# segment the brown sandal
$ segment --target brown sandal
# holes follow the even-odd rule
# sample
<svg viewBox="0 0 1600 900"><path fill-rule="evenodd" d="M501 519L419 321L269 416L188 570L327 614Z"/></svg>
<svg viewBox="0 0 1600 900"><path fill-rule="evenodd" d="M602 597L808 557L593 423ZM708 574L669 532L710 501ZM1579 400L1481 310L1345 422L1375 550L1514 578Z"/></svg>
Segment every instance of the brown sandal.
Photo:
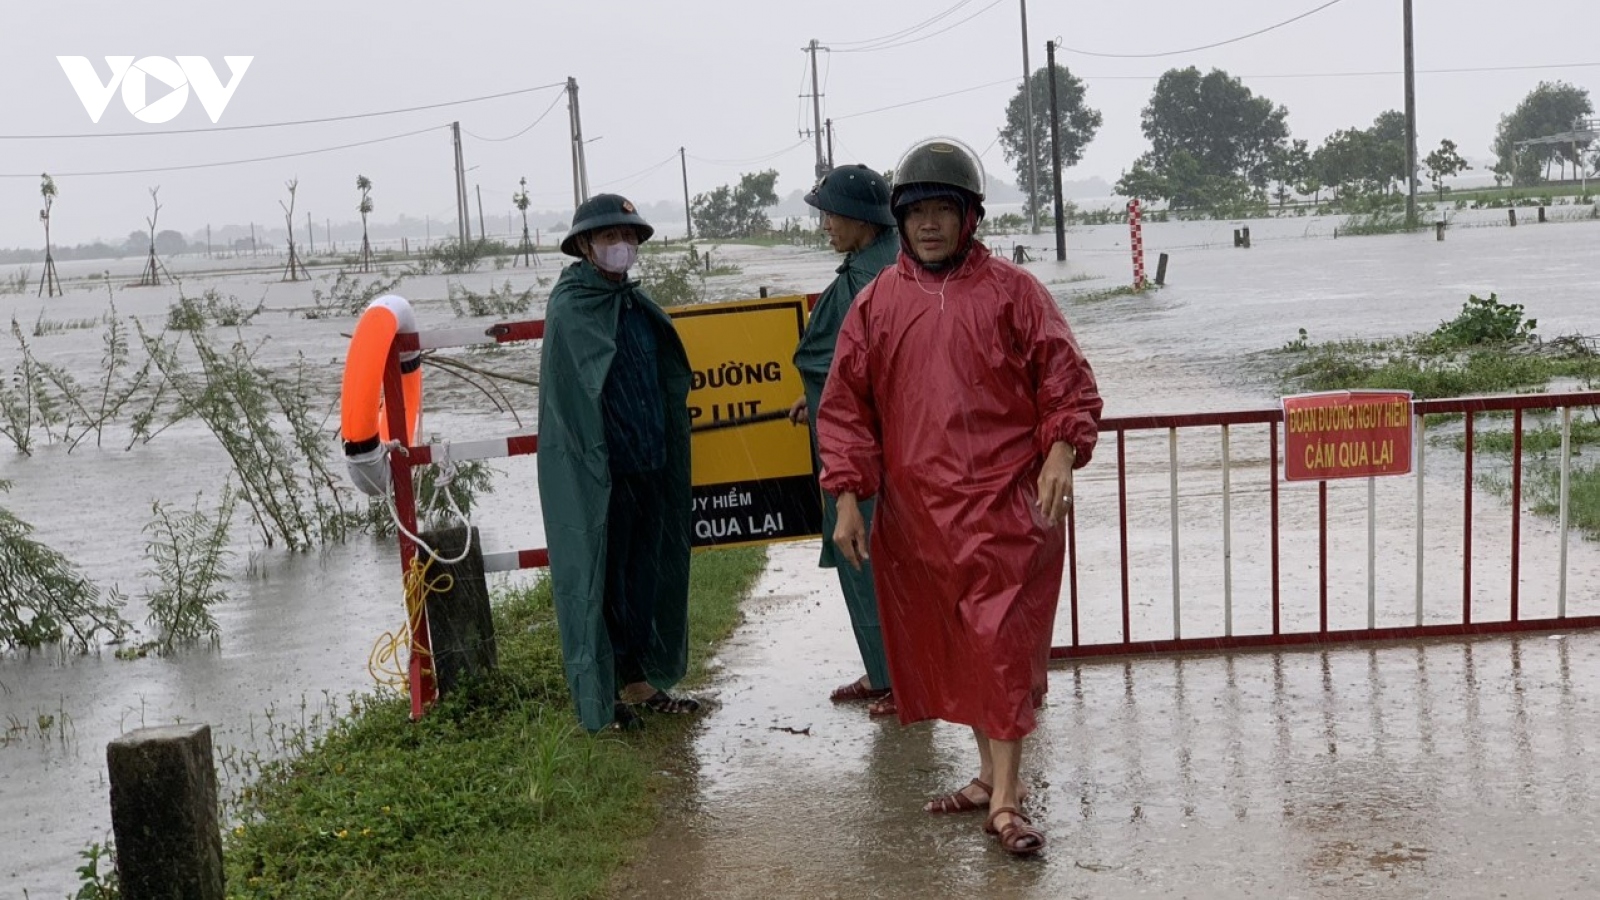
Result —
<svg viewBox="0 0 1600 900"><path fill-rule="evenodd" d="M984 831L996 835L1002 849L1015 856L1031 856L1041 851L1046 845L1045 835L1016 807L1007 806L992 811L984 826ZM1010 813L1012 819L1003 826L996 827L995 821L999 816Z"/></svg>
<svg viewBox="0 0 1600 900"><path fill-rule="evenodd" d="M833 689L829 699L833 702L850 702L874 700L889 696L890 689L875 689L868 686L860 679Z"/></svg>
<svg viewBox="0 0 1600 900"><path fill-rule="evenodd" d="M873 702L868 708L869 717L897 716L898 712L897 704L891 691L885 691L882 697Z"/></svg>
<svg viewBox="0 0 1600 900"><path fill-rule="evenodd" d="M989 804L988 796L992 790L990 785L975 777L970 783L951 793L934 798L925 805L925 812L935 815L963 813L981 810L987 808ZM985 793L986 797L982 802L975 801L965 793L968 787L977 787Z"/></svg>

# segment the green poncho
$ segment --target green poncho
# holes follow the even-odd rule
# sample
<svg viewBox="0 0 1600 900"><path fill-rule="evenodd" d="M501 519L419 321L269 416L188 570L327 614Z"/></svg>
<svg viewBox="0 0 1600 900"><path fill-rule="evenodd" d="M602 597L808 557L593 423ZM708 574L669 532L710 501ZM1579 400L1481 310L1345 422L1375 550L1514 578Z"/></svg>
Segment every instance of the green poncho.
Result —
<svg viewBox="0 0 1600 900"><path fill-rule="evenodd" d="M898 230L886 227L866 248L847 255L836 271L837 276L820 296L809 317L805 331L794 355L794 363L801 375L813 437L813 465L820 472L815 433L820 399L832 362L838 332L857 295L885 268L895 263L899 246ZM836 499L824 492L823 501L821 567L835 567L839 560L832 538L837 521ZM869 572L863 580L865 595L870 601L871 581ZM872 508L869 500L862 505L863 514L870 519Z"/></svg>
<svg viewBox="0 0 1600 900"><path fill-rule="evenodd" d="M816 401L826 380L832 362L837 334L858 293L884 269L895 262L899 246L898 230L892 227L884 229L867 247L847 255L836 271L838 276L821 295L809 317L805 332L794 355L794 362L802 377L814 415Z"/></svg>
<svg viewBox="0 0 1600 900"><path fill-rule="evenodd" d="M580 261L562 271L547 306L540 370L538 472L540 499L550 557L550 570L567 680L583 727L595 732L612 723L617 692L612 652L603 613L606 578L607 514L612 483L601 408L602 391L616 350L615 336L620 309L629 298L648 312L657 330L659 371L665 405L667 458L658 483L666 509L679 511L661 525L673 535L657 562L654 632L645 664L647 679L662 690L676 683L686 671L688 573L692 504L690 488L688 396L691 372L684 349L670 320L633 280L610 282L589 261Z"/></svg>

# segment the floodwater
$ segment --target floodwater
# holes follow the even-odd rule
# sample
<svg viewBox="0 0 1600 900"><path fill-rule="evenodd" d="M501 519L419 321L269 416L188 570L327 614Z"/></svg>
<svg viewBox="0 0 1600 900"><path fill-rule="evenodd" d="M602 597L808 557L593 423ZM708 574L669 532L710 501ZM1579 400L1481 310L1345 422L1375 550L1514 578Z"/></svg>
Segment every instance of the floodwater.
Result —
<svg viewBox="0 0 1600 900"><path fill-rule="evenodd" d="M814 569L815 543L775 547L771 569L749 604L750 621L724 651L682 798L649 858L627 874L637 896L939 896L978 886L1024 896L1342 896L1357 889L1392 896L1495 896L1483 886L1513 871L1542 896L1581 896L1594 871L1577 851L1593 838L1595 798L1579 762L1592 722L1594 636L1105 663L1058 668L1029 769L1051 850L1034 865L1003 859L971 819L930 820L918 811L924 796L966 781L971 738L941 726L896 727L827 704L826 689L857 674L831 574ZM1311 341L1406 334L1454 317L1470 292L1524 305L1546 337L1585 331L1600 282L1599 223L1484 228L1505 215L1462 213L1444 243L1423 235L1333 239L1333 219L1147 225L1148 262L1169 251L1168 288L1150 296L1084 301L1073 296L1129 281L1126 226L1074 229L1066 264L1054 263L1048 236L1022 239L1048 260L1028 266L1058 294L1099 376L1109 415L1271 406L1278 390L1260 355L1308 331ZM372 686L365 664L374 640L400 620L394 545L364 539L309 555L264 548L242 517L233 530L235 583L220 610L221 645L133 661L45 652L0 657L0 810L0 895L54 896L71 890L78 849L106 838L109 817L103 746L124 729L176 721L209 721L221 753L272 752L278 724L311 722L349 692ZM41 447L29 458L0 447L1 502L101 586L131 596L127 617L142 624L141 592L149 586L141 531L156 500L178 508L216 500L229 466L205 429L187 422L126 453L109 435L104 449ZM267 308L242 334L282 366L303 355L333 402L350 319L305 320L314 284L284 285L270 265L260 271L185 275L185 293L213 288ZM1165 439L1130 440L1140 552L1136 638L1167 636L1172 618L1167 561ZM1085 641L1115 638L1102 584L1115 577L1113 448L1081 474L1080 549L1085 578ZM714 283L722 296L819 291L837 263L825 250L729 248L714 251L743 270ZM1207 559L1219 555L1213 485L1200 485L1184 503L1184 627L1205 630L1223 604ZM431 378L424 431L466 440L533 428L525 396L518 417L491 409L471 387ZM541 544L531 466L508 462L476 519L491 551ZM482 293L509 280L518 291L556 274L549 256L541 268L406 279L422 328L459 326L446 300L447 281ZM73 280L66 298L0 295L0 308L23 326L104 315L108 292ZM143 261L60 266L67 280L110 267L117 311L159 328L176 288L129 288ZM101 327L30 336L32 351L89 379L99 370ZM1259 543L1233 549L1241 569L1233 601L1245 630L1260 628ZM1338 493L1333 518L1357 537L1335 543L1334 562L1365 565L1364 494ZM1409 610L1411 576L1400 558L1384 606L1386 621ZM1245 496L1265 470L1264 449L1236 446ZM1338 615L1360 616L1366 591L1353 587ZM1574 545L1574 567L1600 572L1588 545ZM1504 590L1486 576L1474 583L1489 607ZM1593 580L1568 612L1595 612ZM1259 518L1242 499L1234 527L1248 531ZM1232 228L1249 224L1254 247L1232 248ZM1430 560L1449 551L1449 535L1430 532ZM1451 477L1448 452L1429 450L1440 480ZM1550 602L1537 571L1525 603ZM1441 571L1438 603L1459 602ZM5 342L0 367L9 371L19 354ZM1529 526L1535 554L1553 538Z"/></svg>
<svg viewBox="0 0 1600 900"><path fill-rule="evenodd" d="M1600 717L1595 703L1600 634L1082 662L1053 668L1049 698L1024 752L1025 807L1051 842L1038 860L1013 860L980 831L982 814L928 816L921 802L964 784L977 769L969 730L930 722L909 726L868 718L862 705L831 705L827 690L860 674L837 588L815 578L814 544L778 547L748 606L749 621L718 656L722 671L706 693L717 701L694 743L695 761L643 857L623 871L616 894L624 898L932 898L955 897L1337 900L1341 898L1579 898L1600 895L1600 876L1591 850L1600 830L1600 787L1589 758Z"/></svg>

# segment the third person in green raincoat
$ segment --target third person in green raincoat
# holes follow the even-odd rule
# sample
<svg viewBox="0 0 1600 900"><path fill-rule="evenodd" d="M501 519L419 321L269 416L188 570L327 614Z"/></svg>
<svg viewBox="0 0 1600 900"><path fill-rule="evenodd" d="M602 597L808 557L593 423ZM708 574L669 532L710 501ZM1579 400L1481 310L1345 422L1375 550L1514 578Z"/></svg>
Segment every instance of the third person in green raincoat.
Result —
<svg viewBox="0 0 1600 900"><path fill-rule="evenodd" d="M898 249L898 236L889 202L890 190L885 178L864 165L846 165L831 170L804 199L822 212L822 226L833 250L846 254L834 280L820 296L793 358L806 394L791 405L790 420L797 424L811 422L814 456L817 449L815 427L819 403L832 361L839 328L858 293L886 267L894 263ZM895 714L870 565L858 569L841 564L831 538L838 518L835 497L823 494L822 554L819 565L836 570L866 674L833 690L830 699L836 702L872 701L868 713L875 716ZM861 505L870 525L871 502Z"/></svg>

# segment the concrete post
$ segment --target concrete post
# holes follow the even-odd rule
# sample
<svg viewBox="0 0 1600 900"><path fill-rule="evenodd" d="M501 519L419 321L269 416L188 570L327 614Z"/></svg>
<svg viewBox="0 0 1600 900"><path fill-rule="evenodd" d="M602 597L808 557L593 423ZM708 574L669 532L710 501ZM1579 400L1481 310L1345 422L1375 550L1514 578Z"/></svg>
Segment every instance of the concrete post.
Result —
<svg viewBox="0 0 1600 900"><path fill-rule="evenodd" d="M142 728L109 742L107 752L113 829L121 894L124 900L224 900L223 858L210 726L191 724Z"/></svg>
<svg viewBox="0 0 1600 900"><path fill-rule="evenodd" d="M1509 223L1511 227L1516 227L1517 221L1516 209L1513 207L1508 209Z"/></svg>
<svg viewBox="0 0 1600 900"><path fill-rule="evenodd" d="M473 528L471 536L471 552L457 563L432 562L427 581L449 585L443 593L428 593L425 601L435 676L440 696L447 695L465 680L482 677L497 667L497 648L478 532ZM462 557L467 548L468 532L463 526L421 534L422 539L443 559Z"/></svg>

